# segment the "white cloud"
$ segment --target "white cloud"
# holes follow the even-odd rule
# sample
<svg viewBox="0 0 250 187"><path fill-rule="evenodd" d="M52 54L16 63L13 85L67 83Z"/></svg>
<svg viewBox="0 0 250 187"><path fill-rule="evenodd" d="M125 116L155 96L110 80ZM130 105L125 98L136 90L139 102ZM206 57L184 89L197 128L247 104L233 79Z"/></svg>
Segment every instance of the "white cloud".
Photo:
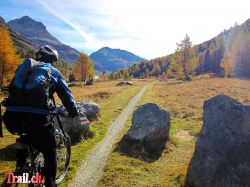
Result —
<svg viewBox="0 0 250 187"><path fill-rule="evenodd" d="M69 25L80 34L84 41L81 49L92 50L96 50L104 46L125 49L147 58L151 58L166 55L174 51L176 42L180 41L187 32L195 45L211 38L220 33L223 29L227 29L236 22L241 23L250 17L249 8L250 3L246 0L230 1L225 1L212 0L208 1L194 0L185 1L185 0L128 0L70 0L70 4L68 0L37 0L42 6ZM77 46L80 46L78 42Z"/></svg>

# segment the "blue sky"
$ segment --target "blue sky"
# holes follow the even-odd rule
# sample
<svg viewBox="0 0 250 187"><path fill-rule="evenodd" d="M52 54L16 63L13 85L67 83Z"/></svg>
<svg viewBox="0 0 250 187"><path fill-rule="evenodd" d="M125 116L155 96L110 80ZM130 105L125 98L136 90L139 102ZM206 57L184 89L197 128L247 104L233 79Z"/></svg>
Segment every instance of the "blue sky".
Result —
<svg viewBox="0 0 250 187"><path fill-rule="evenodd" d="M102 47L107 46L114 48L118 48L127 50L148 59L166 55L172 53L176 48L176 43L181 41L187 33L195 45L210 39L226 29L230 28L236 21L239 25L250 18L250 2L247 0L227 1L221 0L212 0L208 1L200 0L138 0L0 0L0 15L7 21L27 15L38 21L43 22L46 26L48 31L62 42L88 54L97 50Z"/></svg>

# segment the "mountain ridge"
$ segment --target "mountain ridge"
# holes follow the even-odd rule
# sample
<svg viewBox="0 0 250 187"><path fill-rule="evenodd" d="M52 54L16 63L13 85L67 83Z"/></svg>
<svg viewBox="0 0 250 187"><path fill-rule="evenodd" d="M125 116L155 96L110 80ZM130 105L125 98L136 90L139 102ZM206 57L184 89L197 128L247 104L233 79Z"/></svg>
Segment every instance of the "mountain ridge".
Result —
<svg viewBox="0 0 250 187"><path fill-rule="evenodd" d="M146 60L146 59L140 57L131 52L121 49L115 49L105 46L107 47L104 47L91 54L90 57L94 62L98 71L110 71L108 72L116 71L123 68L127 68L130 65Z"/></svg>
<svg viewBox="0 0 250 187"><path fill-rule="evenodd" d="M75 49L61 42L47 31L46 26L41 22L36 21L31 18L28 16L23 16L23 17L16 19L7 22L8 26L13 30L19 33L29 40L33 44L38 47L45 44L53 46L58 52L61 59L64 61L72 63L72 64L75 63L80 53Z"/></svg>

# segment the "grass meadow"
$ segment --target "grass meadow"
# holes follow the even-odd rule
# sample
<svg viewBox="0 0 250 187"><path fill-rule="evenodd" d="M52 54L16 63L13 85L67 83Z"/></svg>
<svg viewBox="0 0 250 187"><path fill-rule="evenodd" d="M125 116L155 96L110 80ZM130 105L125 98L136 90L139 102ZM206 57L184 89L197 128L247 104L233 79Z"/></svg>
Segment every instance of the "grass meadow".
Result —
<svg viewBox="0 0 250 187"><path fill-rule="evenodd" d="M165 149L160 159L150 163L131 157L121 154L115 144L114 150L110 155L106 165L102 179L99 182L98 187L107 186L117 187L120 186L127 187L132 186L141 187L145 186L149 187L177 187L184 185L185 178L188 165L193 154L196 140L202 125L203 102L208 99L218 94L223 93L237 99L238 101L250 104L250 80L226 79L212 78L214 79L205 79L195 80L188 82L169 80L165 82L155 82L148 90L142 99L139 105L149 102L154 102L158 104L169 111L171 115L171 121L170 136ZM117 144L129 128L131 124L131 118L126 122L126 127L117 139Z"/></svg>
<svg viewBox="0 0 250 187"><path fill-rule="evenodd" d="M100 104L101 108L101 116L99 120L91 123L92 128L94 132L94 137L72 146L72 157L68 174L65 181L61 186L66 186L75 175L80 165L90 150L100 141L104 138L109 124L116 119L126 105L139 91L143 85L148 85L148 90L142 98L137 107L145 103L152 102L156 103L170 112L171 116L171 124L169 140L167 142L166 147L160 159L150 163L131 157L126 156L120 153L116 143L113 148L114 151L110 154L102 177L97 186L101 187L104 186L136 186L140 187L145 186L157 186L168 187L183 186L188 165L193 154L196 140L202 125L203 102L209 98L221 93L231 96L241 102L250 104L250 80L211 78L202 78L188 82L173 80L162 81L156 80L145 80L147 81L134 80L134 86L116 87L116 81L100 82L90 87L78 85L70 88L77 101L90 100ZM0 179L4 177L6 172L14 170L15 165L15 151L10 145L14 143L16 136L10 134L4 129L5 137L0 139ZM125 127L117 139L117 144L129 128L131 124L131 115L125 125ZM0 95L2 100L4 95Z"/></svg>

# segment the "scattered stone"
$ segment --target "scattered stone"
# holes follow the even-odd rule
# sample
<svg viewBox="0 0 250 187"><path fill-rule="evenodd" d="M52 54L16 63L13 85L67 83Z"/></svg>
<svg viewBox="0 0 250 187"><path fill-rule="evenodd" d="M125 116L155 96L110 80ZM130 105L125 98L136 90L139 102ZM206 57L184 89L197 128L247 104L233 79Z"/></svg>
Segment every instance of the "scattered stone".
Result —
<svg viewBox="0 0 250 187"><path fill-rule="evenodd" d="M83 87L79 84L71 83L67 85L69 86L67 87Z"/></svg>
<svg viewBox="0 0 250 187"><path fill-rule="evenodd" d="M91 79L87 81L86 84L88 86L93 85L93 79Z"/></svg>
<svg viewBox="0 0 250 187"><path fill-rule="evenodd" d="M111 93L106 91L100 91L98 92L97 92L93 94L92 93L92 97L97 98L101 98L101 99L110 97Z"/></svg>
<svg viewBox="0 0 250 187"><path fill-rule="evenodd" d="M132 87L133 83L130 81L125 82L126 85L131 85Z"/></svg>
<svg viewBox="0 0 250 187"><path fill-rule="evenodd" d="M186 179L185 186L201 187L225 187L223 186L231 187L250 186L250 110L250 106L242 104L231 98L225 95L220 94L204 102L203 111L203 126L196 143L194 155L190 162Z"/></svg>
<svg viewBox="0 0 250 187"><path fill-rule="evenodd" d="M119 82L118 82L116 86L125 86L125 82L123 81Z"/></svg>
<svg viewBox="0 0 250 187"><path fill-rule="evenodd" d="M119 144L120 151L130 156L134 156L146 160L153 160L158 159L161 155L165 147L165 145L169 135L170 123L170 117L169 112L165 110L160 108L157 104L153 103L148 103L139 107L134 113L132 119L132 124L126 135L124 136Z"/></svg>
<svg viewBox="0 0 250 187"><path fill-rule="evenodd" d="M128 85L132 86L134 84L132 82L128 81L121 81L119 82L118 82L116 86L124 86Z"/></svg>

